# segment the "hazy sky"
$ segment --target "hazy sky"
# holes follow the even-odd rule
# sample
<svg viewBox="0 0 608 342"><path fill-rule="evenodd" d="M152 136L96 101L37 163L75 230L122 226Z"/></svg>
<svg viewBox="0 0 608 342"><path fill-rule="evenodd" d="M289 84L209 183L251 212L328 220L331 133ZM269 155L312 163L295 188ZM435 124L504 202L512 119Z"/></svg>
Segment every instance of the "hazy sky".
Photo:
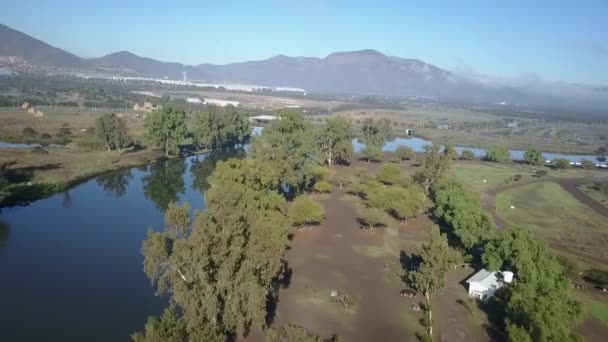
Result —
<svg viewBox="0 0 608 342"><path fill-rule="evenodd" d="M386 54L409 58L416 58L452 71L509 78L541 78L545 80L600 84L608 84L608 0L590 1L545 0L510 1L382 1L323 1L319 0L247 1L154 1L115 1L3 0L0 9L0 22L81 56L94 57L121 50L128 50L142 56L188 64L232 62L267 58L278 54L323 57L332 52L373 48Z"/></svg>

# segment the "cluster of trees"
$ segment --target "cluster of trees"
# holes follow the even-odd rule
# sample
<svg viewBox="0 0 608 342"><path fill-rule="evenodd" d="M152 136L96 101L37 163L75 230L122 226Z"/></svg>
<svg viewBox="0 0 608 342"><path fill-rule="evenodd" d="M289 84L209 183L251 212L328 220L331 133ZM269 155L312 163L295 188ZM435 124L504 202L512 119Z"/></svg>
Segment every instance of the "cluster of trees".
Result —
<svg viewBox="0 0 608 342"><path fill-rule="evenodd" d="M194 134L194 140L197 144L202 145L214 150L237 144L243 143L249 135L250 129L247 115L233 106L229 106L221 107L213 105L207 105L205 109L195 115Z"/></svg>
<svg viewBox="0 0 608 342"><path fill-rule="evenodd" d="M231 160L218 162L215 171L209 179L210 187L206 194L207 211L191 216L188 205L178 206L172 202L167 207L165 229L161 231L150 230L143 246L145 272L157 287L157 292L170 294L170 305L160 317L149 318L144 331L132 335L134 341L223 341L246 334L251 327L264 327L266 323L267 303L274 295L277 289L277 282L284 270L283 256L288 242L287 232L288 222L285 198L276 190L279 186L268 165L258 160Z"/></svg>
<svg viewBox="0 0 608 342"><path fill-rule="evenodd" d="M180 151L179 146L186 137L188 131L186 121L186 112L182 109L171 107L163 107L162 109L156 110L149 114L146 119L145 124L147 132L147 139L152 144L161 147L167 156L172 155L177 155Z"/></svg>
<svg viewBox="0 0 608 342"><path fill-rule="evenodd" d="M364 174L360 176L361 182L350 184L348 192L357 195L366 200L366 206L360 209L358 215L358 220L367 227L370 228L387 224L387 214L404 222L420 214L426 207L426 197L424 191L418 184L413 183L409 177L405 175L399 166L395 164L384 164L377 173L375 178Z"/></svg>
<svg viewBox="0 0 608 342"><path fill-rule="evenodd" d="M362 153L369 163L369 161L382 161L382 147L391 134L391 122L387 119L377 121L370 118L363 120L361 136L361 140L366 145Z"/></svg>
<svg viewBox="0 0 608 342"><path fill-rule="evenodd" d="M325 163L330 166L335 163L342 164L350 164L354 153L352 143L353 135L353 131L351 123L343 117L334 117L326 120L326 125L320 130L316 136L316 141L319 152L320 152Z"/></svg>

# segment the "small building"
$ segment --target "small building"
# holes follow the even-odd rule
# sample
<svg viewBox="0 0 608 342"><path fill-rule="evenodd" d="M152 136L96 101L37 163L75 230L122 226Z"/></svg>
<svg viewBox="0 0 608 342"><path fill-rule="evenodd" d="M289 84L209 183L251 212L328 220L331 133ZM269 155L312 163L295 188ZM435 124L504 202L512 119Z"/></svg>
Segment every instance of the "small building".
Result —
<svg viewBox="0 0 608 342"><path fill-rule="evenodd" d="M214 105L218 106L223 107L230 105L237 107L241 104L237 101L232 101L226 100L207 98L209 99L204 99L203 104L210 105Z"/></svg>
<svg viewBox="0 0 608 342"><path fill-rule="evenodd" d="M260 115L258 116L254 116L249 119L252 120L258 123L268 123L281 118L281 117L269 115Z"/></svg>
<svg viewBox="0 0 608 342"><path fill-rule="evenodd" d="M493 296L495 292L505 284L511 283L513 280L513 273L508 271L503 272L499 271L491 272L485 269L482 269L467 280L469 296L483 300Z"/></svg>

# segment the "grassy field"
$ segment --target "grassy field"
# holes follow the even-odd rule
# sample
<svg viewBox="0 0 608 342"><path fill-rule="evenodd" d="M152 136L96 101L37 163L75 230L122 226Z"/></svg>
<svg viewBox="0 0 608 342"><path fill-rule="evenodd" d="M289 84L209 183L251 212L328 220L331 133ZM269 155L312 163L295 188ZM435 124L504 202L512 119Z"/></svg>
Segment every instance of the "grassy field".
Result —
<svg viewBox="0 0 608 342"><path fill-rule="evenodd" d="M586 292L575 291L576 299L580 301L583 305L586 315L590 316L597 319L601 322L608 327L608 298L600 299L594 298L594 296ZM597 293L597 295L607 297L606 295Z"/></svg>
<svg viewBox="0 0 608 342"><path fill-rule="evenodd" d="M448 173L448 175L457 179L474 190L481 192L486 192L507 184L515 182L512 178L516 175L522 175L520 182L533 177L533 169L527 166L515 164L505 164L485 162L471 162L459 161L453 163Z"/></svg>
<svg viewBox="0 0 608 342"><path fill-rule="evenodd" d="M496 198L497 214L510 225L516 225L527 228L536 233L559 252L587 265L604 266L608 263L608 225L605 218L577 200L557 184L552 182L539 182L509 189L498 194Z"/></svg>

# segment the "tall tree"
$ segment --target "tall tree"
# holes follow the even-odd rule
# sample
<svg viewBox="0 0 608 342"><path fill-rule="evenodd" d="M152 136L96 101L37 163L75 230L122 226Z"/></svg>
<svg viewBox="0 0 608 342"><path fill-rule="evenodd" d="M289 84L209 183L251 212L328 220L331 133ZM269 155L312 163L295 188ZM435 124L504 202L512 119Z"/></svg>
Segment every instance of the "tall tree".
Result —
<svg viewBox="0 0 608 342"><path fill-rule="evenodd" d="M151 143L162 148L167 156L179 153L179 145L185 138L187 133L186 118L186 114L184 110L173 107L165 107L161 109L153 111L146 119L145 126L147 130L147 137L150 143Z"/></svg>
<svg viewBox="0 0 608 342"><path fill-rule="evenodd" d="M206 194L207 210L196 215L190 233L175 235L168 231L158 232L150 230L143 246L145 272L157 287L157 293L169 293L173 304L179 308L179 319L185 323L185 329L191 341L223 341L232 336L243 336L252 326L263 327L265 323L267 300L274 290L273 283L283 270L284 264L282 259L288 243L287 233L288 221L285 215L285 202L283 197L271 188L276 188L276 178L267 176L268 166L254 160L231 160L220 162L210 179L210 187ZM183 225L182 215L171 216L167 215L167 227Z"/></svg>
<svg viewBox="0 0 608 342"><path fill-rule="evenodd" d="M109 114L105 114L95 120L95 134L104 144L108 150L117 150L119 151L126 147L130 144L131 140L128 133L128 129L125 120L113 113Z"/></svg>
<svg viewBox="0 0 608 342"><path fill-rule="evenodd" d="M369 118L364 120L362 130L362 140L365 145L373 145L379 149L381 149L385 142L389 139L391 132L391 124L390 120L386 119L379 120L377 121Z"/></svg>
<svg viewBox="0 0 608 342"><path fill-rule="evenodd" d="M414 174L414 180L422 186L426 193L428 193L431 187L440 179L441 179L448 170L450 165L450 160L449 156L439 152L439 146L433 144L423 163L422 169Z"/></svg>
<svg viewBox="0 0 608 342"><path fill-rule="evenodd" d="M430 295L443 287L445 275L457 259L459 255L448 245L448 241L445 235L441 234L438 227L434 226L431 231L429 242L423 244L420 256L422 261L416 270L407 273L406 278L416 290L423 293L427 301L427 309L429 325L429 336L432 336L432 312L430 306Z"/></svg>
<svg viewBox="0 0 608 342"><path fill-rule="evenodd" d="M279 113L281 120L276 120L268 127L264 131L263 135L253 141L252 152L253 157L265 164L272 165L277 172L280 182L288 186L290 190L297 193L302 191L309 185L312 178L311 168L316 164L315 153L315 147L312 128L308 123L304 121L304 117L300 113L290 110L280 110Z"/></svg>
<svg viewBox="0 0 608 342"><path fill-rule="evenodd" d="M324 162L330 166L336 163L343 164L347 164L351 161L353 152L352 143L353 135L351 122L342 117L334 117L326 120L326 124L318 133L316 140L318 148L323 156Z"/></svg>
<svg viewBox="0 0 608 342"><path fill-rule="evenodd" d="M249 134L249 123L246 115L235 107L230 105L225 107L221 107L213 105L207 105L206 108L195 116L195 124L194 137L196 142L211 148L213 150L222 148L243 142Z"/></svg>

